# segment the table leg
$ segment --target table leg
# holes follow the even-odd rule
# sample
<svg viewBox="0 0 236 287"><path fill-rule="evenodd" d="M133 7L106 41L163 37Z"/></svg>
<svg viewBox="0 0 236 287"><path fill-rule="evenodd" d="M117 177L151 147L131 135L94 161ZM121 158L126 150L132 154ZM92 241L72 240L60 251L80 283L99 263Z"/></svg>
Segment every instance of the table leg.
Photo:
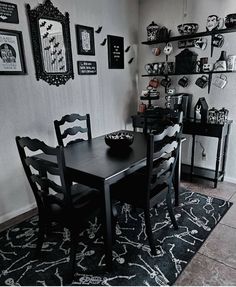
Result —
<svg viewBox="0 0 236 287"><path fill-rule="evenodd" d="M218 179L219 167L220 157L221 145L222 139L220 138L219 137L218 142L217 152L216 161L215 173L214 184L214 188L217 188Z"/></svg>
<svg viewBox="0 0 236 287"><path fill-rule="evenodd" d="M178 206L179 204L179 198L180 184L181 168L181 158L182 142L182 138L180 141L179 152L176 164L174 176L174 182L175 198L175 206Z"/></svg>
<svg viewBox="0 0 236 287"><path fill-rule="evenodd" d="M221 181L223 182L224 181L225 169L226 162L227 156L228 145L229 137L230 129L231 125L228 125L228 128L227 133L225 137L224 147L223 152L222 170L222 174L223 174Z"/></svg>
<svg viewBox="0 0 236 287"><path fill-rule="evenodd" d="M194 163L194 158L195 144L195 136L193 133L192 138L192 147L191 162L191 167L190 176L191 182L193 177Z"/></svg>
<svg viewBox="0 0 236 287"><path fill-rule="evenodd" d="M111 204L110 191L110 187L108 183L104 182L103 193L104 191L104 206L105 204L104 213L104 232L105 230L104 239L105 256L106 266L108 271L112 271L112 219Z"/></svg>

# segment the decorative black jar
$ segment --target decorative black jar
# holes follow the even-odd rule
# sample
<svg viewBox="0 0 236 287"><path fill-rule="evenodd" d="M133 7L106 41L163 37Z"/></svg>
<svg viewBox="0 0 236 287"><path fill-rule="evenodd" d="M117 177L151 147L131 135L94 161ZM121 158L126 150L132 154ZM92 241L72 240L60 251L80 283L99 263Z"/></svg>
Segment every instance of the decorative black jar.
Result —
<svg viewBox="0 0 236 287"><path fill-rule="evenodd" d="M147 40L150 41L154 41L158 39L160 27L153 21L152 22L147 28Z"/></svg>

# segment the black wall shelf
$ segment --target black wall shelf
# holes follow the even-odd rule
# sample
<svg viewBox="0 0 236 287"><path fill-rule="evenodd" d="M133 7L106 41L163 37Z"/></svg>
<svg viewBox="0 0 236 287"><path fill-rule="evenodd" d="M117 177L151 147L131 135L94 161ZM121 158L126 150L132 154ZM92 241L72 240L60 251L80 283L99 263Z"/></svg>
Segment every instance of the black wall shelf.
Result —
<svg viewBox="0 0 236 287"><path fill-rule="evenodd" d="M186 73L177 73L163 74L159 75L155 74L145 74L141 76L144 77L163 77L167 78L168 76L185 75L194 75L205 74L209 75L208 82L208 93L210 93L211 84L212 80L212 75L215 74L236 73L236 71L212 71L208 72L202 72Z"/></svg>
<svg viewBox="0 0 236 287"><path fill-rule="evenodd" d="M211 31L201 32L189 35L179 36L175 36L167 38L169 39L162 40L164 39L152 41L146 41L142 42L142 44L147 45L151 45L163 43L167 43L168 42L182 40L189 39L206 36L211 36L217 34L222 34L236 32L236 28L232 28L228 29L223 29Z"/></svg>
<svg viewBox="0 0 236 287"><path fill-rule="evenodd" d="M147 45L152 45L162 43L168 43L168 42L181 40L190 39L207 36L211 36L211 57L212 57L214 49L213 42L213 36L217 34L233 33L236 32L236 28L227 28L225 29L220 29L218 30L201 32L189 35L177 36L169 37L168 39L164 39L152 41L146 41L142 42L142 44ZM185 75L194 75L205 74L209 75L208 80L208 93L210 93L211 84L212 80L212 76L213 74L222 73L235 73L236 71L212 71L208 72L202 72L182 73L173 73L157 75L155 74L145 74L141 76L144 77L163 77L167 78L168 76ZM166 63L168 60L168 56L166 56Z"/></svg>
<svg viewBox="0 0 236 287"><path fill-rule="evenodd" d="M213 74L230 73L235 73L236 71L232 71L231 70L227 71L216 71L204 72L200 72L184 73L177 73L161 74L143 74L142 77L163 77L179 75L190 75L207 74Z"/></svg>

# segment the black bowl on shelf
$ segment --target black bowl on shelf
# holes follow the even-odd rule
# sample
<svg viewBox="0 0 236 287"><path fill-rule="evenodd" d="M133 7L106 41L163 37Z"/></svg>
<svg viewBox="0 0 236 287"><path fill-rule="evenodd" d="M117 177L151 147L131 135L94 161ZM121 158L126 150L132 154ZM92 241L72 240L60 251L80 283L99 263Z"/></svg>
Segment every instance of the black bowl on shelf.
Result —
<svg viewBox="0 0 236 287"><path fill-rule="evenodd" d="M225 24L226 28L235 28L236 26L236 13L234 14L228 14L225 18Z"/></svg>
<svg viewBox="0 0 236 287"><path fill-rule="evenodd" d="M196 23L184 23L186 24L181 24L177 26L178 31L182 36L187 35L191 35L197 32L199 27L200 26Z"/></svg>
<svg viewBox="0 0 236 287"><path fill-rule="evenodd" d="M109 146L114 149L126 149L133 143L134 137L132 133L128 132L115 132L113 133L112 133L105 135L105 143Z"/></svg>

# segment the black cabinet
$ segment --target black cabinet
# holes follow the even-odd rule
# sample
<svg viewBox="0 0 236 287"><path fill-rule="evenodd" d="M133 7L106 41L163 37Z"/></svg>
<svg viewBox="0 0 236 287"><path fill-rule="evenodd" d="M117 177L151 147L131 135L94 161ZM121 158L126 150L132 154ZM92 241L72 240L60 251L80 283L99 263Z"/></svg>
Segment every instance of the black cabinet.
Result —
<svg viewBox="0 0 236 287"><path fill-rule="evenodd" d="M189 178L196 177L202 178L210 180L214 182L214 187L217 187L218 180L224 181L225 170L227 155L228 143L230 131L230 126L231 128L232 121L228 121L223 124L213 124L203 123L191 121L185 121L183 127L183 133L192 135L192 148L191 161L191 165L182 164L181 171L183 175L187 174L191 176ZM218 139L216 158L215 169L210 169L198 167L194 167L195 143L195 139L196 135L219 138Z"/></svg>
<svg viewBox="0 0 236 287"><path fill-rule="evenodd" d="M229 137L232 120L226 121L225 124L214 124L195 122L190 120L186 120L183 124L183 134L188 134L192 135L192 144L191 163L190 165L184 164L181 165L181 172L182 176L190 176L191 180L194 177L203 178L214 182L214 187L217 187L218 180L224 181L225 170ZM215 168L213 169L198 167L194 166L195 146L195 139L196 135L200 136L213 137L218 139ZM154 114L151 116L145 117L145 113L139 113L136 115L132 115L133 127L135 131L138 127L139 128L145 129L145 126L151 127L154 126L156 127L160 121Z"/></svg>

